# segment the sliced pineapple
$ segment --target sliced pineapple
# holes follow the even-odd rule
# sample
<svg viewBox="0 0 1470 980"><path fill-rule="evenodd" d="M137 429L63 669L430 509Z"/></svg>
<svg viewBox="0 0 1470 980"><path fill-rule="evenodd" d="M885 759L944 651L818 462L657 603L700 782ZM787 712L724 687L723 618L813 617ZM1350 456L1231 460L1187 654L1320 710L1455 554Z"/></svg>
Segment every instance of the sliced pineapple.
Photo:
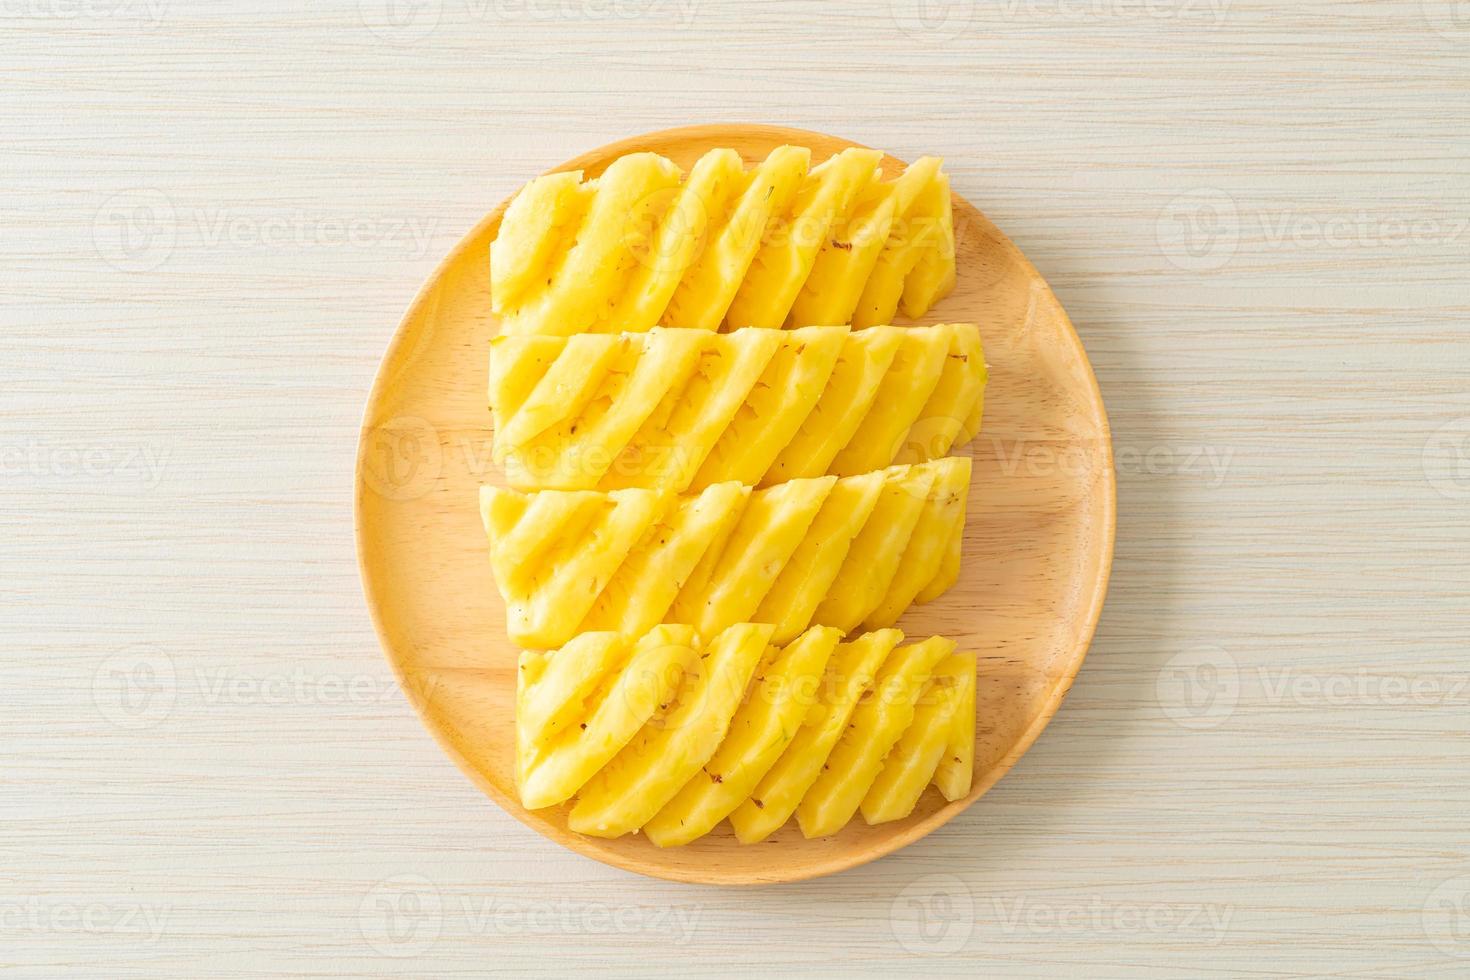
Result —
<svg viewBox="0 0 1470 980"><path fill-rule="evenodd" d="M718 547L709 549L696 567L672 606L670 617L677 622L691 623L704 635L711 635L732 624L748 621L771 587L773 580L800 545L837 479L831 476L813 479L792 481L753 494L732 534Z"/></svg>
<svg viewBox="0 0 1470 980"><path fill-rule="evenodd" d="M582 183L582 171L573 171L547 175L531 180L511 202L502 218L497 236L490 248L492 310L500 314L508 310L532 287L544 281L549 285L554 273L553 263L561 258L592 197L593 190Z"/></svg>
<svg viewBox="0 0 1470 980"><path fill-rule="evenodd" d="M712 757L642 829L652 842L662 847L684 844L706 834L744 801L794 738L808 712L817 704L824 670L842 636L838 630L815 626L761 665L756 687L736 712L726 737Z"/></svg>
<svg viewBox="0 0 1470 980"><path fill-rule="evenodd" d="M908 215L896 220L867 280L852 318L854 328L891 323L897 310L909 275L928 251L941 245L942 232L936 230L941 221L941 211L949 200L948 182L937 178L920 189Z"/></svg>
<svg viewBox="0 0 1470 980"><path fill-rule="evenodd" d="M807 627L840 570L853 540L870 519L889 474L883 471L837 480L802 540L774 580L753 616L754 621L775 623L774 642L789 643Z"/></svg>
<svg viewBox="0 0 1470 980"><path fill-rule="evenodd" d="M771 626L745 623L731 627L715 637L687 671L666 710L650 721L577 792L578 799L569 814L568 825L575 832L602 837L616 837L638 829L658 812L711 757L723 741L756 666L767 649Z"/></svg>
<svg viewBox="0 0 1470 980"><path fill-rule="evenodd" d="M530 496L487 486L481 490L481 515L491 542L491 566L507 607L507 632L513 643L526 648L555 648L566 641L650 525L663 514L672 498L651 490L630 490L609 494L593 492L549 492Z"/></svg>
<svg viewBox="0 0 1470 980"><path fill-rule="evenodd" d="M752 485L832 474L843 475L874 471L894 461L917 462L945 455L968 430L983 396L985 369L977 328L966 323L914 328L879 327L855 333L844 327L807 327L784 332L750 328L723 335L662 327L642 333L570 337L506 336L492 341L490 399L495 425L494 453L515 489L613 489L641 487L684 491L730 480Z"/></svg>
<svg viewBox="0 0 1470 980"><path fill-rule="evenodd" d="M795 810L803 835L810 838L834 834L850 820L878 775L886 756L913 720L917 700L936 665L955 650L954 642L938 636L897 650L885 662L875 683L873 695L854 710L850 724L827 758L823 768Z"/></svg>
<svg viewBox="0 0 1470 980"><path fill-rule="evenodd" d="M868 520L853 540L839 570L814 614L814 621L848 631L854 629L878 607L888 593L905 552L910 546L915 529L930 503L930 495L937 476L936 465L931 463L910 467L894 467L889 470L883 488Z"/></svg>
<svg viewBox="0 0 1470 980"><path fill-rule="evenodd" d="M652 153L636 153L617 158L594 183L595 188L573 240L548 278L552 281L538 288L535 282L513 303L502 304L501 329L503 333L550 333L564 336L591 330L610 315L638 262L639 249L647 249L646 238L671 202L669 192L680 183L681 171L667 159Z"/></svg>
<svg viewBox="0 0 1470 980"><path fill-rule="evenodd" d="M884 759L881 768L860 804L860 811L868 825L902 819L911 813L936 771L950 744L951 737L963 712L966 677L972 691L976 664L974 654L953 654L937 665L919 698L910 724ZM971 700L970 715L973 720L973 704Z"/></svg>
<svg viewBox="0 0 1470 980"><path fill-rule="evenodd" d="M891 463L903 445L904 438L914 425L942 377L951 343L952 330L947 328L903 329L902 339L892 363L868 411L846 445L829 464L829 469L840 476L871 471Z"/></svg>
<svg viewBox="0 0 1470 980"><path fill-rule="evenodd" d="M700 256L687 270L659 320L663 325L713 330L718 329L751 262L762 243L771 220L788 208L806 176L810 162L810 149L784 145L775 149L746 178L744 187L727 219L717 228Z"/></svg>
<svg viewBox="0 0 1470 980"><path fill-rule="evenodd" d="M956 249L949 175L936 175L937 187L925 201L932 209L924 215L927 225L918 232L927 237L918 261L905 279L900 306L905 316L916 319L952 291L956 282Z"/></svg>
<svg viewBox="0 0 1470 980"><path fill-rule="evenodd" d="M830 658L822 683L820 700L807 711L801 725L779 758L760 779L750 796L730 813L729 818L739 840L747 844L762 841L786 822L821 773L828 756L841 737L861 699L870 693L882 665L904 636L899 630L888 629L860 636L839 646Z"/></svg>
<svg viewBox="0 0 1470 980"><path fill-rule="evenodd" d="M492 569L507 607L507 630L518 646L555 648L586 629L617 629L634 634L661 620L691 624L705 636L753 619L771 623L784 643L815 623L850 630L877 614L897 617L916 588L918 598L932 598L954 582L969 461L950 457L851 477L797 480L754 491L735 483L719 483L690 498L650 490L521 492L494 488L482 489L482 513L491 542Z"/></svg>
<svg viewBox="0 0 1470 980"><path fill-rule="evenodd" d="M930 584L941 577L954 543L962 538L972 465L968 457L947 457L928 465L935 474L927 499L883 599L863 620L864 628L871 630L892 625Z"/></svg>
<svg viewBox="0 0 1470 980"><path fill-rule="evenodd" d="M883 156L879 151L850 147L810 170L790 209L773 220L729 306L725 320L730 328L749 327L780 328L785 322L800 289L809 276L818 251L827 240L832 225L845 221L855 199L871 182ZM808 321L815 323L844 321Z"/></svg>
<svg viewBox="0 0 1470 980"><path fill-rule="evenodd" d="M714 484L696 496L682 498L663 518L651 525L603 590L579 628L593 630L615 630L627 635L640 635L661 621L703 554L717 541L725 540L744 509L751 488L733 483Z"/></svg>
<svg viewBox="0 0 1470 980"><path fill-rule="evenodd" d="M848 221L830 230L796 299L788 319L792 325L850 323L865 284L886 242L895 221L907 215L919 191L937 177L942 160L934 157L922 157L906 168L903 174L892 181L870 184L859 198Z"/></svg>
<svg viewBox="0 0 1470 980"><path fill-rule="evenodd" d="M750 331L740 337L706 335L690 374L671 389L619 453L598 485L605 489L638 486L653 486L680 489L688 487L714 445L744 403L781 344L782 335L769 331ZM670 331L682 338L698 331Z"/></svg>
<svg viewBox="0 0 1470 980"><path fill-rule="evenodd" d="M632 739L681 686L684 676L699 662L694 631L686 626L660 626L630 645L626 662L601 661L608 667L591 693L582 698L566 697L553 690L547 699L567 705L551 710L550 717L568 716L580 707L581 722L562 725L558 733L549 737L525 728L520 737L530 741L517 755L527 760L520 783L522 804L531 810L554 805L570 798ZM535 687L529 685L525 700L529 703L539 700ZM548 683L545 671L540 683Z"/></svg>
<svg viewBox="0 0 1470 980"><path fill-rule="evenodd" d="M968 669L959 671L957 675L959 684L958 705L948 735L946 746L933 778L933 783L947 800L953 801L967 796L971 790L974 766L976 723L976 691L977 681L975 657L970 655Z"/></svg>
<svg viewBox="0 0 1470 980"><path fill-rule="evenodd" d="M686 271L697 261L706 245L711 228L727 213L733 197L744 185L743 165L739 154L730 149L714 149L700 158L649 242L649 247L632 275L624 293L601 327L613 331L641 331L658 322Z"/></svg>

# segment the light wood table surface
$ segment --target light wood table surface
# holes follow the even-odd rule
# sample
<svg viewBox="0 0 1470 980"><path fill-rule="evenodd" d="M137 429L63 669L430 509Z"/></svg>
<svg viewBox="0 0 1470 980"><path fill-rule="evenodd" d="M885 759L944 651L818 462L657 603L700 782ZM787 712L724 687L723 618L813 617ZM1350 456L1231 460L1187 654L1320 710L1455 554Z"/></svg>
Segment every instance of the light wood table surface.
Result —
<svg viewBox="0 0 1470 980"><path fill-rule="evenodd" d="M373 0L319 3L156 0L0 0L0 264L0 559L0 977L36 977L693 975L1276 976L1470 977L1470 12L1464 3L1069 0L784 3L695 0ZM562 851L494 807L441 754L395 686L364 609L354 556L351 498L359 414L381 353L417 285L467 228L529 175L601 143L646 130L716 119L763 121L826 130L909 157L942 153L958 190L995 220L1045 273L1079 328L1110 409L1119 472L1119 525L1112 588L1090 656L1060 714L1020 765L966 815L892 858L825 880L764 890L716 890L641 879ZM1044 454L1017 456L1016 466L1067 465Z"/></svg>

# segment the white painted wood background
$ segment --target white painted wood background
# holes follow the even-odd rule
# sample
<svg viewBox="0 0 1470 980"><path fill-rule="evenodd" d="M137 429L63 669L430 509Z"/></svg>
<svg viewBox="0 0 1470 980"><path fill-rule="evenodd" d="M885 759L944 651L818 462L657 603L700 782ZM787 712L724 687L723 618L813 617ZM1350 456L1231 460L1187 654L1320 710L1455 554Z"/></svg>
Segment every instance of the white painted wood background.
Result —
<svg viewBox="0 0 1470 980"><path fill-rule="evenodd" d="M1470 976L1470 284L1470 7L1463 3L1218 0L1036 0L727 4L704 0L373 0L344 3L0 0L0 438L4 653L0 675L0 977L445 976L608 973L1073 976ZM358 591L350 502L359 412L382 350L416 287L465 229L531 173L612 139L673 124L765 120L826 130L910 156L943 153L956 184L1033 258L1071 312L1097 370L1117 438L1120 519L1113 586L1091 654L1062 712L1020 766L967 815L896 857L811 884L735 892L640 880L545 843L487 802L440 753L393 684Z"/></svg>

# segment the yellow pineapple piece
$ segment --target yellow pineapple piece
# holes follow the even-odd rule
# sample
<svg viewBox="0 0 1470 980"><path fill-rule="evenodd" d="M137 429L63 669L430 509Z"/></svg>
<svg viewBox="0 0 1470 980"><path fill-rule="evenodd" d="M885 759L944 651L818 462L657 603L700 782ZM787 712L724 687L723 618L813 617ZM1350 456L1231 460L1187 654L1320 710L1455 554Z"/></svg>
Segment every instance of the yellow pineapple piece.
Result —
<svg viewBox="0 0 1470 980"><path fill-rule="evenodd" d="M972 685L976 666L974 654L952 654L937 665L916 704L912 720L882 762L882 766L859 806L864 819L870 825L901 819L910 815L924 790L929 785L946 750L963 704L964 677L969 676Z"/></svg>
<svg viewBox="0 0 1470 980"><path fill-rule="evenodd" d="M760 481L824 393L837 360L849 336L846 327L804 327L781 335L778 349L694 477L695 488L730 479L753 485ZM731 342L743 343L748 334L759 328L748 328L728 334Z"/></svg>
<svg viewBox="0 0 1470 980"><path fill-rule="evenodd" d="M704 835L742 803L794 738L809 710L815 706L826 665L842 637L838 630L815 626L760 666L756 680L758 685L736 711L725 739L710 759L642 829L651 841L661 847L682 845Z"/></svg>
<svg viewBox="0 0 1470 980"><path fill-rule="evenodd" d="M591 192L582 185L582 170L547 175L533 179L513 199L502 218L496 238L490 248L492 311L499 313L509 310L531 288L548 282L591 198Z"/></svg>
<svg viewBox="0 0 1470 980"><path fill-rule="evenodd" d="M936 463L890 468L878 500L866 524L853 540L841 567L813 616L815 622L850 631L864 621L886 596L912 538L914 529L927 506L931 489L937 476Z"/></svg>
<svg viewBox="0 0 1470 980"><path fill-rule="evenodd" d="M896 355L867 413L847 444L830 463L829 470L839 476L867 472L890 464L902 447L903 439L913 426L942 377L952 339L948 328L929 327L903 330L903 338Z"/></svg>
<svg viewBox="0 0 1470 980"><path fill-rule="evenodd" d="M775 623L774 643L788 643L807 628L842 566L853 540L869 520L888 475L880 471L837 480L802 540L776 578L752 618L756 621Z"/></svg>
<svg viewBox="0 0 1470 980"><path fill-rule="evenodd" d="M826 474L831 463L841 449L848 444L868 413L903 341L905 330L893 327L876 327L850 334L835 365L825 390L805 420L772 465L763 482L771 483Z"/></svg>
<svg viewBox="0 0 1470 980"><path fill-rule="evenodd" d="M935 179L942 161L934 157L922 157L906 168L903 174L894 180L870 185L859 198L849 221L830 230L793 305L788 320L792 325L850 323L866 282L888 238L895 219L908 213L919 190Z"/></svg>
<svg viewBox="0 0 1470 980"><path fill-rule="evenodd" d="M503 306L501 328L503 333L547 333L569 335L591 330L610 315L638 262L638 251L647 247L640 230L653 228L670 203L669 190L678 186L683 173L670 161L653 153L636 153L617 158L593 184L595 188L581 224L575 231L574 240L551 275L551 282L537 289L535 283L514 303Z"/></svg>
<svg viewBox="0 0 1470 980"><path fill-rule="evenodd" d="M974 764L976 725L976 665L974 655L969 655L968 669L959 671L957 677L959 682L958 705L949 731L945 749L934 775L933 782L947 800L953 801L967 796L971 790Z"/></svg>
<svg viewBox="0 0 1470 980"><path fill-rule="evenodd" d="M786 822L821 772L826 760L846 728L860 700L871 691L881 666L904 636L900 631L890 629L864 635L839 645L829 660L820 690L820 700L808 710L802 724L778 759L760 779L750 796L728 816L740 842L748 844L763 840Z"/></svg>
<svg viewBox="0 0 1470 980"><path fill-rule="evenodd" d="M954 532L947 543L939 571L934 578L919 591L914 601L918 604L930 602L953 587L958 580L961 565L963 534L963 523Z"/></svg>
<svg viewBox="0 0 1470 980"><path fill-rule="evenodd" d="M708 549L674 602L669 619L694 625L702 635L712 635L733 624L748 621L805 535L835 482L835 477L824 477L808 480L798 480L754 492L732 533Z"/></svg>
<svg viewBox="0 0 1470 980"><path fill-rule="evenodd" d="M566 339L527 335L504 335L491 340L491 371L490 404L495 431L494 455L502 463L513 450L519 448L564 419L579 412L597 392L598 387L618 356L630 346L625 338L613 335L582 334Z"/></svg>
<svg viewBox="0 0 1470 980"><path fill-rule="evenodd" d="M671 499L662 493L646 490L630 490L613 493L547 491L532 495L487 486L481 490L481 513L490 541L492 571L507 607L507 633L516 645L531 648L554 648L566 642L648 527L663 514Z"/></svg>
<svg viewBox="0 0 1470 980"><path fill-rule="evenodd" d="M516 739L517 749L517 786L522 785L525 773L540 761L546 747L560 734L583 719L586 701L609 674L623 665L631 651L630 645L615 632L582 633L558 651L526 651L521 654L517 675Z"/></svg>
<svg viewBox="0 0 1470 980"><path fill-rule="evenodd" d="M712 448L738 412L781 344L781 336L763 330L740 335L706 336L687 381L670 390L620 452L599 484L603 490L634 486L655 486L681 490L689 485ZM698 336L698 331L666 331L683 336Z"/></svg>
<svg viewBox="0 0 1470 980"><path fill-rule="evenodd" d="M932 239L925 245L918 261L905 279L901 301L901 309L906 317L917 318L925 314L932 306L951 292L956 282L956 258L951 193L948 175L937 175L936 182L938 189L931 197L937 202L937 212L926 215L931 224L920 231Z"/></svg>
<svg viewBox="0 0 1470 980"><path fill-rule="evenodd" d="M529 764L523 774L520 789L522 804L531 810L551 806L569 799L632 739L680 687L684 677L699 662L694 631L686 626L661 626L633 643L626 666L615 666L600 678L598 685L582 702L585 720L565 727L559 735L537 746L534 764Z"/></svg>
<svg viewBox="0 0 1470 980"><path fill-rule="evenodd" d="M863 626L869 630L892 625L926 587L941 576L952 543L962 535L971 473L971 460L967 457L947 457L928 464L935 474L933 484L885 595L875 609L864 618Z"/></svg>
<svg viewBox="0 0 1470 980"><path fill-rule="evenodd" d="M615 630L627 635L641 635L663 618L699 560L714 542L723 540L733 528L745 506L751 488L734 483L721 483L710 486L696 496L681 498L665 517L654 523L634 547L595 602L580 628L592 630Z"/></svg>
<svg viewBox="0 0 1470 980"><path fill-rule="evenodd" d="M685 273L697 259L706 245L711 226L727 212L732 198L743 187L744 175L741 157L732 149L714 149L700 158L649 240L645 253L640 255L625 292L600 328L612 331L644 331L657 324Z"/></svg>
<svg viewBox="0 0 1470 980"><path fill-rule="evenodd" d="M845 220L857 195L870 184L883 155L878 151L861 148L849 148L811 169L788 211L777 214L737 289L725 318L730 328L752 327L781 328L832 226Z"/></svg>
<svg viewBox="0 0 1470 980"><path fill-rule="evenodd" d="M519 489L587 489L599 487L615 465L626 475L639 469L626 455L629 445L661 403L677 394L693 375L710 337L700 332L657 330L645 334L592 335L595 339L614 345L611 357L599 359L579 354L572 342L583 338L569 338L566 349L547 369L548 381L565 366L566 375L575 379L580 371L592 393L574 399L566 386L537 385L532 395L509 418L509 428L534 409L549 415L561 413L554 424L536 433L533 438L501 448L511 438L495 432L496 455L503 460L509 484ZM502 412L496 410L496 425L500 427ZM498 350L492 345L492 363Z"/></svg>
<svg viewBox="0 0 1470 980"><path fill-rule="evenodd" d="M957 444L968 441L978 429L978 419L988 376L978 329L972 324L951 324L927 328L949 334L949 344L940 377L930 396L905 436L894 461L901 463L918 462L944 456ZM974 430L970 428L970 418L976 419Z"/></svg>
<svg viewBox="0 0 1470 980"><path fill-rule="evenodd" d="M905 282L927 250L940 246L936 229L942 220L941 214L949 200L948 183L936 178L919 191L908 214L896 220L868 279L853 315L852 324L855 329L892 322L903 293Z"/></svg>
<svg viewBox="0 0 1470 980"><path fill-rule="evenodd" d="M747 623L733 626L719 634L686 672L667 711L647 724L582 788L568 818L568 826L575 832L603 837L616 837L638 829L661 809L719 748L747 688L752 673L767 647L772 627Z"/></svg>
<svg viewBox="0 0 1470 980"><path fill-rule="evenodd" d="M810 150L803 147L784 146L776 148L745 180L744 186L726 220L710 228L711 237L700 256L691 265L671 297L660 321L663 325L714 330L718 329L751 262L762 243L772 218L786 211L801 185L810 163Z"/></svg>
<svg viewBox="0 0 1470 980"><path fill-rule="evenodd" d="M851 818L875 780L889 752L913 720L916 702L936 665L955 650L955 642L941 637L932 637L921 642L895 650L878 673L873 696L853 710L851 722L827 758L824 767L797 807L796 813L803 835L809 838L831 835L841 829Z"/></svg>

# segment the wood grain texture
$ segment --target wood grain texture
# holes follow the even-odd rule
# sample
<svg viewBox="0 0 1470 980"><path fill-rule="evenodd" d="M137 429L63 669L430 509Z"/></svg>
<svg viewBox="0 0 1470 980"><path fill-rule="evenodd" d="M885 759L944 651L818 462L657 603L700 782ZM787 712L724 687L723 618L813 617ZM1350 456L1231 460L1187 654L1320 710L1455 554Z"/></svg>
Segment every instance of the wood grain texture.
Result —
<svg viewBox="0 0 1470 980"><path fill-rule="evenodd" d="M496 207L453 251L417 296L385 356L365 412L358 470L356 520L365 591L385 650L426 725L463 770L507 811L552 840L616 867L681 882L742 885L790 882L846 870L895 851L956 817L1012 767L1050 720L1082 662L1105 596L1115 528L1115 487L1106 417L1097 386L1073 328L1043 279L998 229L959 195L953 198L957 285L921 322L979 322L990 376L981 435L955 452L974 457L960 578L943 597L908 610L895 625L912 641L942 634L978 656L976 763L972 792L951 804L931 788L907 819L871 827L856 819L836 836L806 841L794 822L757 846L741 846L728 825L683 848L659 849L637 834L609 841L575 834L567 827L568 804L531 812L518 805L514 729L518 650L506 637L506 611L492 579L485 536L479 529L479 487L505 484L505 473L492 463L485 391L490 341L502 328L490 314L489 250L509 200ZM732 148L752 167L781 144L807 146L817 164L852 145L838 137L786 127L726 124L673 128L596 148L554 169L583 171L590 179L627 152L658 152L685 170L714 147ZM1066 463L1049 468L1011 464L1039 451ZM907 164L888 155L883 161L884 179L895 178Z"/></svg>
<svg viewBox="0 0 1470 980"><path fill-rule="evenodd" d="M515 975L582 969L642 977L655 955L695 976L765 971L1008 976L1465 975L1470 837L1466 669L1470 568L1470 356L1466 356L1470 28L1456 2L932 3L927 27L903 5L873 2L523 5L442 0L388 29L383 5L258 3L4 6L0 114L5 303L0 308L5 656L0 657L1 962L10 976ZM956 185L1036 263L1077 325L1110 410L1120 487L1114 580L1090 655L1061 711L1016 769L964 815L892 858L812 882L744 892L648 881L559 850L488 802L428 739L380 653L357 582L350 499L362 400L401 313L441 256L526 174L638 131L721 119L759 120L839 133L904 157L942 153Z"/></svg>

